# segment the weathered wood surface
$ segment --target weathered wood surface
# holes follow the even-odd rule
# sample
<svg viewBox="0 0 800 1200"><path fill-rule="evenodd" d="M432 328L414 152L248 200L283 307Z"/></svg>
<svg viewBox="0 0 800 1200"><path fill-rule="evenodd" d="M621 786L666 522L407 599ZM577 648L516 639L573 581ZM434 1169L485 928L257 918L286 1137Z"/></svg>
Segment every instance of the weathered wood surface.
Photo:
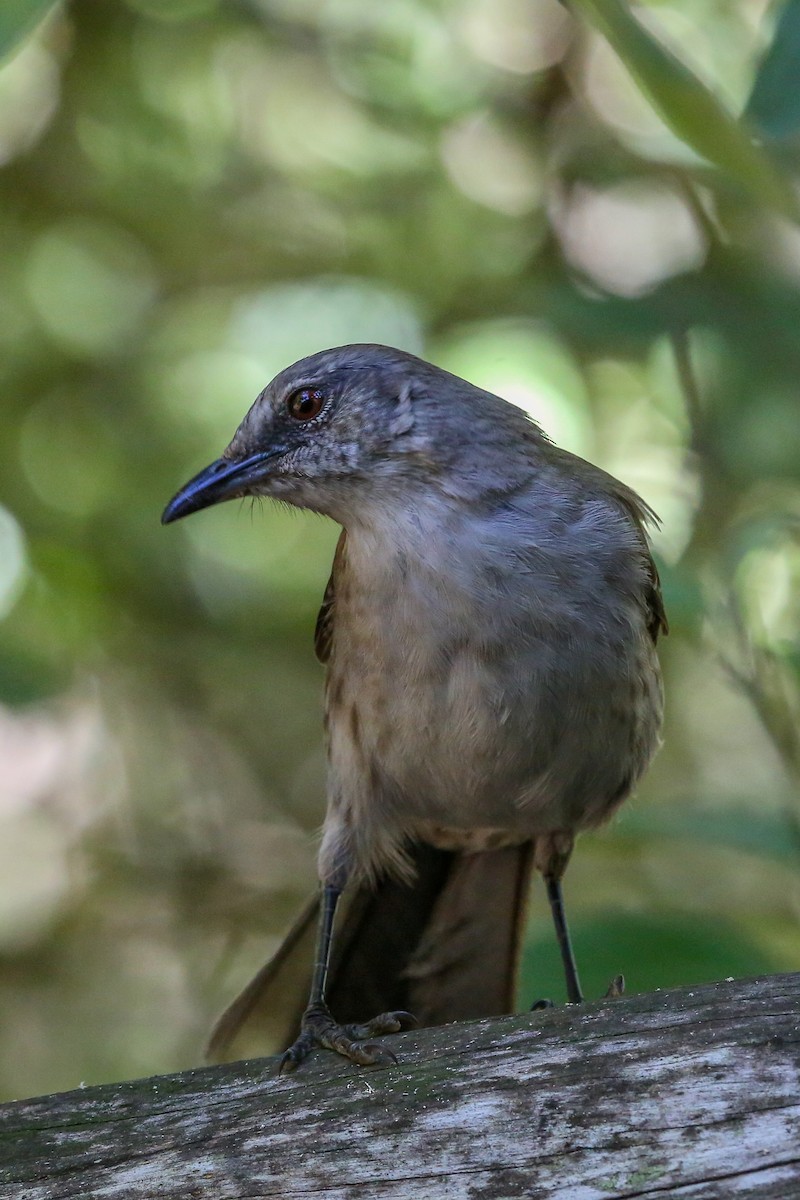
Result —
<svg viewBox="0 0 800 1200"><path fill-rule="evenodd" d="M293 1076L276 1078L275 1060L265 1059L30 1100L0 1107L0 1197L4 1200L65 1200L69 1198L254 1200L258 1197L405 1200L515 1197L584 1200L678 1197L689 1200L741 1197L800 1198L800 974L648 994L574 1009L558 1009L401 1035L394 1040L399 1066L361 1071L330 1055L319 1054Z"/></svg>

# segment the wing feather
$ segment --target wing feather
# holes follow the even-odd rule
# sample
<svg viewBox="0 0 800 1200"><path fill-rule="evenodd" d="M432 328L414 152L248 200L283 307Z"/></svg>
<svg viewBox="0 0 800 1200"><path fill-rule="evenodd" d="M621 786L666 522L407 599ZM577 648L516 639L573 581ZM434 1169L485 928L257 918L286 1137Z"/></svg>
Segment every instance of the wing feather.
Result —
<svg viewBox="0 0 800 1200"><path fill-rule="evenodd" d="M323 665L329 661L332 646L335 612L335 579L344 562L346 541L346 532L342 530L336 547L331 574L325 589L322 603L318 615L315 629L314 642L316 656Z"/></svg>

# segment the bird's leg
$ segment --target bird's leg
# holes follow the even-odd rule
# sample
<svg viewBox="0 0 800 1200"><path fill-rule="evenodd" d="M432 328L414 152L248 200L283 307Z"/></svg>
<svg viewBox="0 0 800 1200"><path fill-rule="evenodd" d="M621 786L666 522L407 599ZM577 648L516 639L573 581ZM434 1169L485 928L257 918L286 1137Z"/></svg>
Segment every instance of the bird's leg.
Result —
<svg viewBox="0 0 800 1200"><path fill-rule="evenodd" d="M327 976L329 969L335 912L341 890L335 886L324 885L322 891L321 910L309 1003L303 1015L300 1034L293 1044L283 1053L279 1068L280 1074L296 1069L314 1047L319 1046L332 1050L360 1065L373 1065L397 1062L394 1054L384 1046L364 1040L383 1034L396 1032L417 1024L412 1014L400 1011L383 1013L364 1024L338 1024L332 1015L325 1000Z"/></svg>
<svg viewBox="0 0 800 1200"><path fill-rule="evenodd" d="M553 876L546 876L545 880L549 902L564 971L568 1003L577 1004L584 1002L565 912L560 878Z"/></svg>
<svg viewBox="0 0 800 1200"><path fill-rule="evenodd" d="M557 830L536 837L534 856L534 864L545 880L549 902L564 971L568 1003L572 1004L584 1002L565 913L561 884L561 880L571 855L574 843L574 836L569 830ZM537 1001L533 1008L550 1007L549 1001Z"/></svg>
<svg viewBox="0 0 800 1200"><path fill-rule="evenodd" d="M538 837L536 844L534 862L544 877L564 972L568 1003L579 1004L584 1001L565 912L561 881L573 848L573 836L565 830ZM604 998L617 998L623 994L625 985L623 975L617 975L612 981ZM539 1000L532 1006L533 1010L552 1007L552 1001Z"/></svg>

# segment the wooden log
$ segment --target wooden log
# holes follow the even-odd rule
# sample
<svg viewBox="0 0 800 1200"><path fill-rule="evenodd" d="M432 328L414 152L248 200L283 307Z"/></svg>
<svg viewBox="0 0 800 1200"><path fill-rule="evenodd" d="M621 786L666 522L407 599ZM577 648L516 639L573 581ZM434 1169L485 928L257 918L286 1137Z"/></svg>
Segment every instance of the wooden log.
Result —
<svg viewBox="0 0 800 1200"><path fill-rule="evenodd" d="M768 1198L800 1198L800 975L786 975L669 991L409 1033L391 1039L399 1065L360 1070L330 1054L318 1053L291 1076L277 1077L275 1059L262 1059L13 1103L0 1107L0 1197L4 1200L65 1200L69 1198L254 1200L261 1197L369 1200L559 1198L563 1200Z"/></svg>

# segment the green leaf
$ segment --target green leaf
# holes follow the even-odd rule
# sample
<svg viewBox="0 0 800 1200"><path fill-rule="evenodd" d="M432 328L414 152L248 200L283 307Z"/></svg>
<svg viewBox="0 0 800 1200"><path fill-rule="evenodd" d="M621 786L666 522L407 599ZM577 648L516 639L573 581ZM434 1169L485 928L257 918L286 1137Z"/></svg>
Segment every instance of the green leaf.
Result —
<svg viewBox="0 0 800 1200"><path fill-rule="evenodd" d="M608 911L572 922L573 944L586 996L599 999L616 973L624 972L627 991L632 994L667 987L705 983L728 977L738 978L770 973L780 966L767 951L731 922L705 915L702 922L685 913L640 914ZM562 1002L564 988L561 961L548 916L540 904L524 946L520 975L519 1006L524 1009L540 997Z"/></svg>
<svg viewBox="0 0 800 1200"><path fill-rule="evenodd" d="M764 151L754 142L745 125L735 120L718 99L693 73L638 22L622 0L573 0L575 9L605 36L636 82L640 90L672 132L696 152L716 166L757 201L777 209L796 220L800 215L790 184Z"/></svg>
<svg viewBox="0 0 800 1200"><path fill-rule="evenodd" d="M0 10L0 63L10 55L54 6L53 0L3 0Z"/></svg>
<svg viewBox="0 0 800 1200"><path fill-rule="evenodd" d="M620 817L615 830L617 837L629 836L653 841L669 837L742 851L789 864L796 864L800 858L800 845L797 828L787 811L759 812L751 808L690 809L683 807L668 810L643 807L629 808Z"/></svg>
<svg viewBox="0 0 800 1200"><path fill-rule="evenodd" d="M752 126L758 128L771 138L784 140L800 130L800 88L798 84L798 70L800 66L800 0L787 0L777 24L772 42L761 64L744 114Z"/></svg>
<svg viewBox="0 0 800 1200"><path fill-rule="evenodd" d="M12 707L33 704L52 697L66 689L70 681L69 672L27 646L11 648L0 644L0 703Z"/></svg>

